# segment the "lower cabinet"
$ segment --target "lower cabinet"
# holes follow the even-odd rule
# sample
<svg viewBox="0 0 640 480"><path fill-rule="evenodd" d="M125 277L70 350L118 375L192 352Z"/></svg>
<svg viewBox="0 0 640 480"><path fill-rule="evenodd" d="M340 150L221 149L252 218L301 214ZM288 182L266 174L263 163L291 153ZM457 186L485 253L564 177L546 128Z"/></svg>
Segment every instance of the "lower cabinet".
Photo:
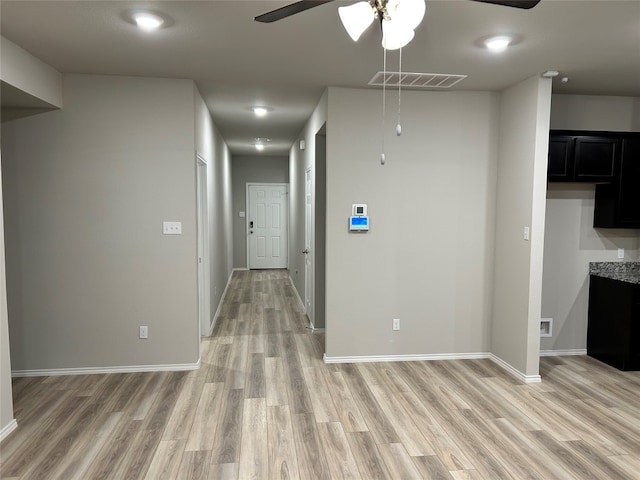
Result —
<svg viewBox="0 0 640 480"><path fill-rule="evenodd" d="M595 275L590 275L588 318L587 349L588 355L621 370L640 370L640 285L602 277Z"/></svg>

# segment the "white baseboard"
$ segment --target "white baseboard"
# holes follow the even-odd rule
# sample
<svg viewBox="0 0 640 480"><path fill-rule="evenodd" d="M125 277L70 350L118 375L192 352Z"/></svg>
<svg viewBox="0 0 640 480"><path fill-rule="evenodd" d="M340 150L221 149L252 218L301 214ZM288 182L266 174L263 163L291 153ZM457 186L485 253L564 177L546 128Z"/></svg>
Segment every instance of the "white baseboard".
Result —
<svg viewBox="0 0 640 480"><path fill-rule="evenodd" d="M489 354L489 358L495 363L508 373L515 377L517 379L526 384L531 383L541 383L541 375L527 375L521 372L511 365L499 357L493 354Z"/></svg>
<svg viewBox="0 0 640 480"><path fill-rule="evenodd" d="M540 375L525 375L503 360L491 353L481 352L476 353L427 354L391 355L344 356L331 356L324 355L323 359L325 364L338 363L354 363L377 362L419 361L446 360L490 359L504 370L524 383L537 383L541 381Z"/></svg>
<svg viewBox="0 0 640 480"><path fill-rule="evenodd" d="M547 356L565 356L586 355L588 350L584 349L568 349L564 350L540 350L540 357Z"/></svg>
<svg viewBox="0 0 640 480"><path fill-rule="evenodd" d="M12 421L0 430L0 442L3 440L11 433L16 429L18 425L16 420L15 419L11 420Z"/></svg>
<svg viewBox="0 0 640 480"><path fill-rule="evenodd" d="M200 368L200 359L196 363L176 364L146 365L121 366L107 367L90 367L51 369L21 370L12 370L12 377L28 377L51 376L74 375L106 374L115 373L161 372L170 371L183 371L196 370Z"/></svg>
<svg viewBox="0 0 640 480"><path fill-rule="evenodd" d="M290 275L290 270L288 276L291 284L293 288L293 290L298 301L299 306L301 307L304 312L306 312L306 308L304 303L300 296Z"/></svg>
<svg viewBox="0 0 640 480"><path fill-rule="evenodd" d="M421 361L430 360L451 360L480 359L489 358L489 353L463 353L461 354L417 354L395 355L378 355L356 356L331 356L324 355L323 359L325 364L338 363L356 363L379 362Z"/></svg>
<svg viewBox="0 0 640 480"><path fill-rule="evenodd" d="M228 278L227 282L216 311L214 315L210 326L209 331L206 336L211 336L215 327L218 316L219 315L232 279L234 271L247 270L245 269L239 269L233 268Z"/></svg>

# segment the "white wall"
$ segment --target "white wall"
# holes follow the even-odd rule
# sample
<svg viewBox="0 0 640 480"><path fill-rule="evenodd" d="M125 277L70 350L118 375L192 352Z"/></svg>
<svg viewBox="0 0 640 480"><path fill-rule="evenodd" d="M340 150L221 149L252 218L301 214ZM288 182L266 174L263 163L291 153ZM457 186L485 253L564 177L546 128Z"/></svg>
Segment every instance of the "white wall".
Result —
<svg viewBox="0 0 640 480"><path fill-rule="evenodd" d="M395 115L389 114L385 132L387 165L380 166L381 140L381 91L330 88L328 100L327 144L326 305L326 353L328 357L390 355L462 354L488 352L490 336L495 215L495 190L498 132L498 94L486 92L403 92L402 112L403 132L399 139L395 134ZM352 203L368 203L371 231L365 234L349 234L347 226ZM393 318L401 318L401 331L393 332L390 326ZM387 112L395 112L394 95L389 95Z"/></svg>
<svg viewBox="0 0 640 480"><path fill-rule="evenodd" d="M542 307L542 317L553 318L553 337L541 339L541 351L580 352L586 350L586 340L589 278L587 265L592 261L618 261L617 248L625 248L625 261L639 259L640 231L619 229L593 229L593 219L595 188L594 184L550 183L547 194ZM575 95L553 95L551 109L551 129L610 131L640 131L640 99L628 97L587 96Z"/></svg>
<svg viewBox="0 0 640 480"><path fill-rule="evenodd" d="M63 103L62 84L62 74L30 54L26 50L0 35L0 80L54 107L61 107Z"/></svg>
<svg viewBox="0 0 640 480"><path fill-rule="evenodd" d="M192 81L108 76L64 75L65 109L3 124L2 132L9 319L13 370L21 371L162 365L193 366L198 361L197 280L195 193L195 135L194 89ZM182 236L162 236L162 221L182 221ZM138 325L149 325L149 340L138 340Z"/></svg>
<svg viewBox="0 0 640 480"><path fill-rule="evenodd" d="M551 88L551 80L532 77L502 92L500 106L500 139L497 186L494 298L491 348L491 352L531 380L538 375L540 305L541 299L544 229L544 214ZM525 227L530 227L530 241L524 241L523 232Z"/></svg>
<svg viewBox="0 0 640 480"><path fill-rule="evenodd" d="M232 160L233 194L233 205L232 209L233 223L233 264L234 268L247 268L247 238L246 217L240 217L239 212L246 212L246 184L250 182L273 183L289 183L289 165L287 156L234 156Z"/></svg>

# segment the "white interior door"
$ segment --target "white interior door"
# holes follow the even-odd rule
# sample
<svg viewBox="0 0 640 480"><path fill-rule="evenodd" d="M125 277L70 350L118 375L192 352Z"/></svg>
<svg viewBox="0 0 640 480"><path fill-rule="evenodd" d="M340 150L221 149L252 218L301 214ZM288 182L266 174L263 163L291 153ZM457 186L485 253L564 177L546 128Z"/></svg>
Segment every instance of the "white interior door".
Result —
<svg viewBox="0 0 640 480"><path fill-rule="evenodd" d="M248 268L255 269L287 268L288 260L288 203L287 198L288 186L284 184L248 184L247 188L248 204L247 226L248 232Z"/></svg>
<svg viewBox="0 0 640 480"><path fill-rule="evenodd" d="M305 309L312 326L314 321L313 314L313 281L314 277L313 264L313 255L312 246L313 232L312 228L313 222L312 181L312 172L309 168L305 173L305 249L302 251L305 256Z"/></svg>
<svg viewBox="0 0 640 480"><path fill-rule="evenodd" d="M197 161L197 182L196 186L197 190L197 233L198 277L198 310L200 330L200 334L203 336L209 335L211 329L210 306L210 290L209 257L208 253L209 235L208 208L207 201L208 197L207 190L207 165L202 158L198 156Z"/></svg>

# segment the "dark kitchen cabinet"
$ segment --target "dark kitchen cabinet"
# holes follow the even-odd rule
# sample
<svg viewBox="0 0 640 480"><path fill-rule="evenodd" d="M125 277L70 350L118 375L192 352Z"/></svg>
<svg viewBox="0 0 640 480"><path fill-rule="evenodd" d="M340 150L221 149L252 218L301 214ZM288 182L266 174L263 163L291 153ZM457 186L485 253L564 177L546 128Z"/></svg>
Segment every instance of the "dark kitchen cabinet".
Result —
<svg viewBox="0 0 640 480"><path fill-rule="evenodd" d="M614 134L591 132L551 131L549 142L548 171L548 181L553 182L612 182L616 178L620 151L620 138Z"/></svg>
<svg viewBox="0 0 640 480"><path fill-rule="evenodd" d="M630 283L591 274L590 279L588 317L587 348L588 355L621 370L640 370L640 284Z"/></svg>
<svg viewBox="0 0 640 480"><path fill-rule="evenodd" d="M627 134L621 140L621 158L618 178L610 185L596 185L594 220L594 227L601 228L640 228L640 134Z"/></svg>

